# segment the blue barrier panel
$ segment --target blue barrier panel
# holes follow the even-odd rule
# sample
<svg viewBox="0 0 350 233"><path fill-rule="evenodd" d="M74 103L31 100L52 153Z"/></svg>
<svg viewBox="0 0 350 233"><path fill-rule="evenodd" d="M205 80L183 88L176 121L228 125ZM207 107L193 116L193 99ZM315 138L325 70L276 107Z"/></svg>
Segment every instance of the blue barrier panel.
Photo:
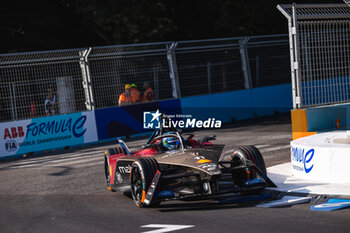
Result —
<svg viewBox="0 0 350 233"><path fill-rule="evenodd" d="M183 114L193 115L191 116L201 120L205 120L209 118L214 118L223 122L230 122L233 120L231 119L240 120L254 117L253 105L253 101L250 94L249 90L240 90L238 91L228 92L216 94L199 96L182 98L181 101L181 105Z"/></svg>
<svg viewBox="0 0 350 233"><path fill-rule="evenodd" d="M0 158L22 155L31 152L38 152L46 150L62 148L69 146L81 145L88 143L97 142L97 133L95 121L95 116L93 111L89 112L82 112L56 116L44 117L12 122L0 123L0 131L2 139L3 139L0 144Z"/></svg>
<svg viewBox="0 0 350 233"><path fill-rule="evenodd" d="M301 81L301 88L303 100L303 106L308 106L325 104L334 103L344 102L350 100L350 84L348 83L349 77L343 76L344 77L339 77L323 79L318 80L306 81Z"/></svg>
<svg viewBox="0 0 350 233"><path fill-rule="evenodd" d="M257 116L267 116L275 114L277 112L289 112L292 108L293 104L292 95L292 89L291 84L281 84L283 85L269 86L259 88L251 89L253 100L254 111Z"/></svg>
<svg viewBox="0 0 350 233"><path fill-rule="evenodd" d="M306 109L307 122L308 132L317 131L332 130L336 129L336 120L339 120L341 130L342 129L347 129L350 124L350 120L347 116L350 112L350 104L340 104L338 105L324 106L309 108Z"/></svg>
<svg viewBox="0 0 350 233"><path fill-rule="evenodd" d="M291 84L284 84L280 85L264 87L247 90L243 90L207 95L182 98L181 101L182 113L191 115L198 119L204 120L209 118L213 118L220 120L225 123L234 120L240 120L252 118L256 116L266 116L275 114L275 112L288 112L292 109Z"/></svg>
<svg viewBox="0 0 350 233"><path fill-rule="evenodd" d="M108 108L95 110L96 124L97 125L98 139L101 140L112 139L117 137L128 136L141 133L148 132L152 131L143 129L143 111L155 111L158 109L165 114L181 114L181 108L179 99L166 100L158 102L143 103L139 104Z"/></svg>

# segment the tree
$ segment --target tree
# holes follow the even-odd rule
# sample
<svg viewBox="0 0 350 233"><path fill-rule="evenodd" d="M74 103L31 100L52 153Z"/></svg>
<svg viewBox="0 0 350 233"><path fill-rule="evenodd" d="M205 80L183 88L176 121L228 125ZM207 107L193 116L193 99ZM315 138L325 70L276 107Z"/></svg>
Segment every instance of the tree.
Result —
<svg viewBox="0 0 350 233"><path fill-rule="evenodd" d="M166 7L164 1L158 0L92 0L88 1L82 0L78 0L75 2L77 15L82 18L85 25L90 25L91 30L95 32L106 44L129 43L160 41L169 33L175 30L176 27L171 19L166 15Z"/></svg>
<svg viewBox="0 0 350 233"><path fill-rule="evenodd" d="M48 1L40 0L27 1L23 0L12 0L1 6L0 11L0 28L2 35L0 38L0 52L10 52L23 51L42 50L59 49L79 47L101 43L98 37L92 33L80 23L80 19L76 16L74 8L74 1L66 0L52 0Z"/></svg>

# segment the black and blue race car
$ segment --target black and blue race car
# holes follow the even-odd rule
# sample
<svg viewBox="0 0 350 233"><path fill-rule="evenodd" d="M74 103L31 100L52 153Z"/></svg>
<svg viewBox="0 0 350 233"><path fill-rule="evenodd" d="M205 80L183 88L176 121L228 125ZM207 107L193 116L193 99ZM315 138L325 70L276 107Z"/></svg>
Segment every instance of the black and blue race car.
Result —
<svg viewBox="0 0 350 233"><path fill-rule="evenodd" d="M263 157L257 148L253 146L241 146L235 149L229 157L223 155L224 145L211 143L217 138L213 136L207 136L196 140L193 133L182 133L177 130L166 130L161 128L155 130L147 142L140 150L130 151L124 141L119 140L115 147L105 150L105 172L108 189L112 191L130 191L136 205L140 207L154 206L164 201L181 199L185 200L218 198L222 195L232 194L241 195L259 194L267 187L277 187L267 176L266 169Z"/></svg>

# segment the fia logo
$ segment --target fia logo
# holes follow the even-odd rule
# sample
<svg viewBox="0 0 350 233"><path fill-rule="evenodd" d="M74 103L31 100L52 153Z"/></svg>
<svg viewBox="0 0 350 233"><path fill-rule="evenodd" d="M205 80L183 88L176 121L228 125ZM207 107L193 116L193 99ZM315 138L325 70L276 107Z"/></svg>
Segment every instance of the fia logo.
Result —
<svg viewBox="0 0 350 233"><path fill-rule="evenodd" d="M159 112L159 108L156 112L143 112L143 128L146 129L156 129L160 128L161 124L161 121L160 116L163 115Z"/></svg>
<svg viewBox="0 0 350 233"><path fill-rule="evenodd" d="M11 152L16 151L18 149L18 145L16 141L17 140L10 139L12 140L6 140L5 143L5 147L6 151Z"/></svg>

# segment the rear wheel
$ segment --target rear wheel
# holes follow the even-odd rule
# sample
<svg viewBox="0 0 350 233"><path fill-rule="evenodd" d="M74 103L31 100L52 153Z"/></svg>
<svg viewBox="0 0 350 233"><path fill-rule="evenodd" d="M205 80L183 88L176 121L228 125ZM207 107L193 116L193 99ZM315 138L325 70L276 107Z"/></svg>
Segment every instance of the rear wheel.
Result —
<svg viewBox="0 0 350 233"><path fill-rule="evenodd" d="M124 154L126 155L125 149L118 144L115 146L117 147L109 148L105 151L105 158L104 162L105 170L106 181L108 189L109 190L114 192L115 190L112 188L110 183L112 170L110 166L109 167L109 163L108 159L110 155L119 154Z"/></svg>
<svg viewBox="0 0 350 233"><path fill-rule="evenodd" d="M153 200L149 205L144 204L145 197L148 190L152 182L153 178L155 174L159 168L158 162L153 158L140 158L133 163L132 168L130 179L131 187L131 193L135 204L139 207L152 207L157 205L161 202Z"/></svg>

